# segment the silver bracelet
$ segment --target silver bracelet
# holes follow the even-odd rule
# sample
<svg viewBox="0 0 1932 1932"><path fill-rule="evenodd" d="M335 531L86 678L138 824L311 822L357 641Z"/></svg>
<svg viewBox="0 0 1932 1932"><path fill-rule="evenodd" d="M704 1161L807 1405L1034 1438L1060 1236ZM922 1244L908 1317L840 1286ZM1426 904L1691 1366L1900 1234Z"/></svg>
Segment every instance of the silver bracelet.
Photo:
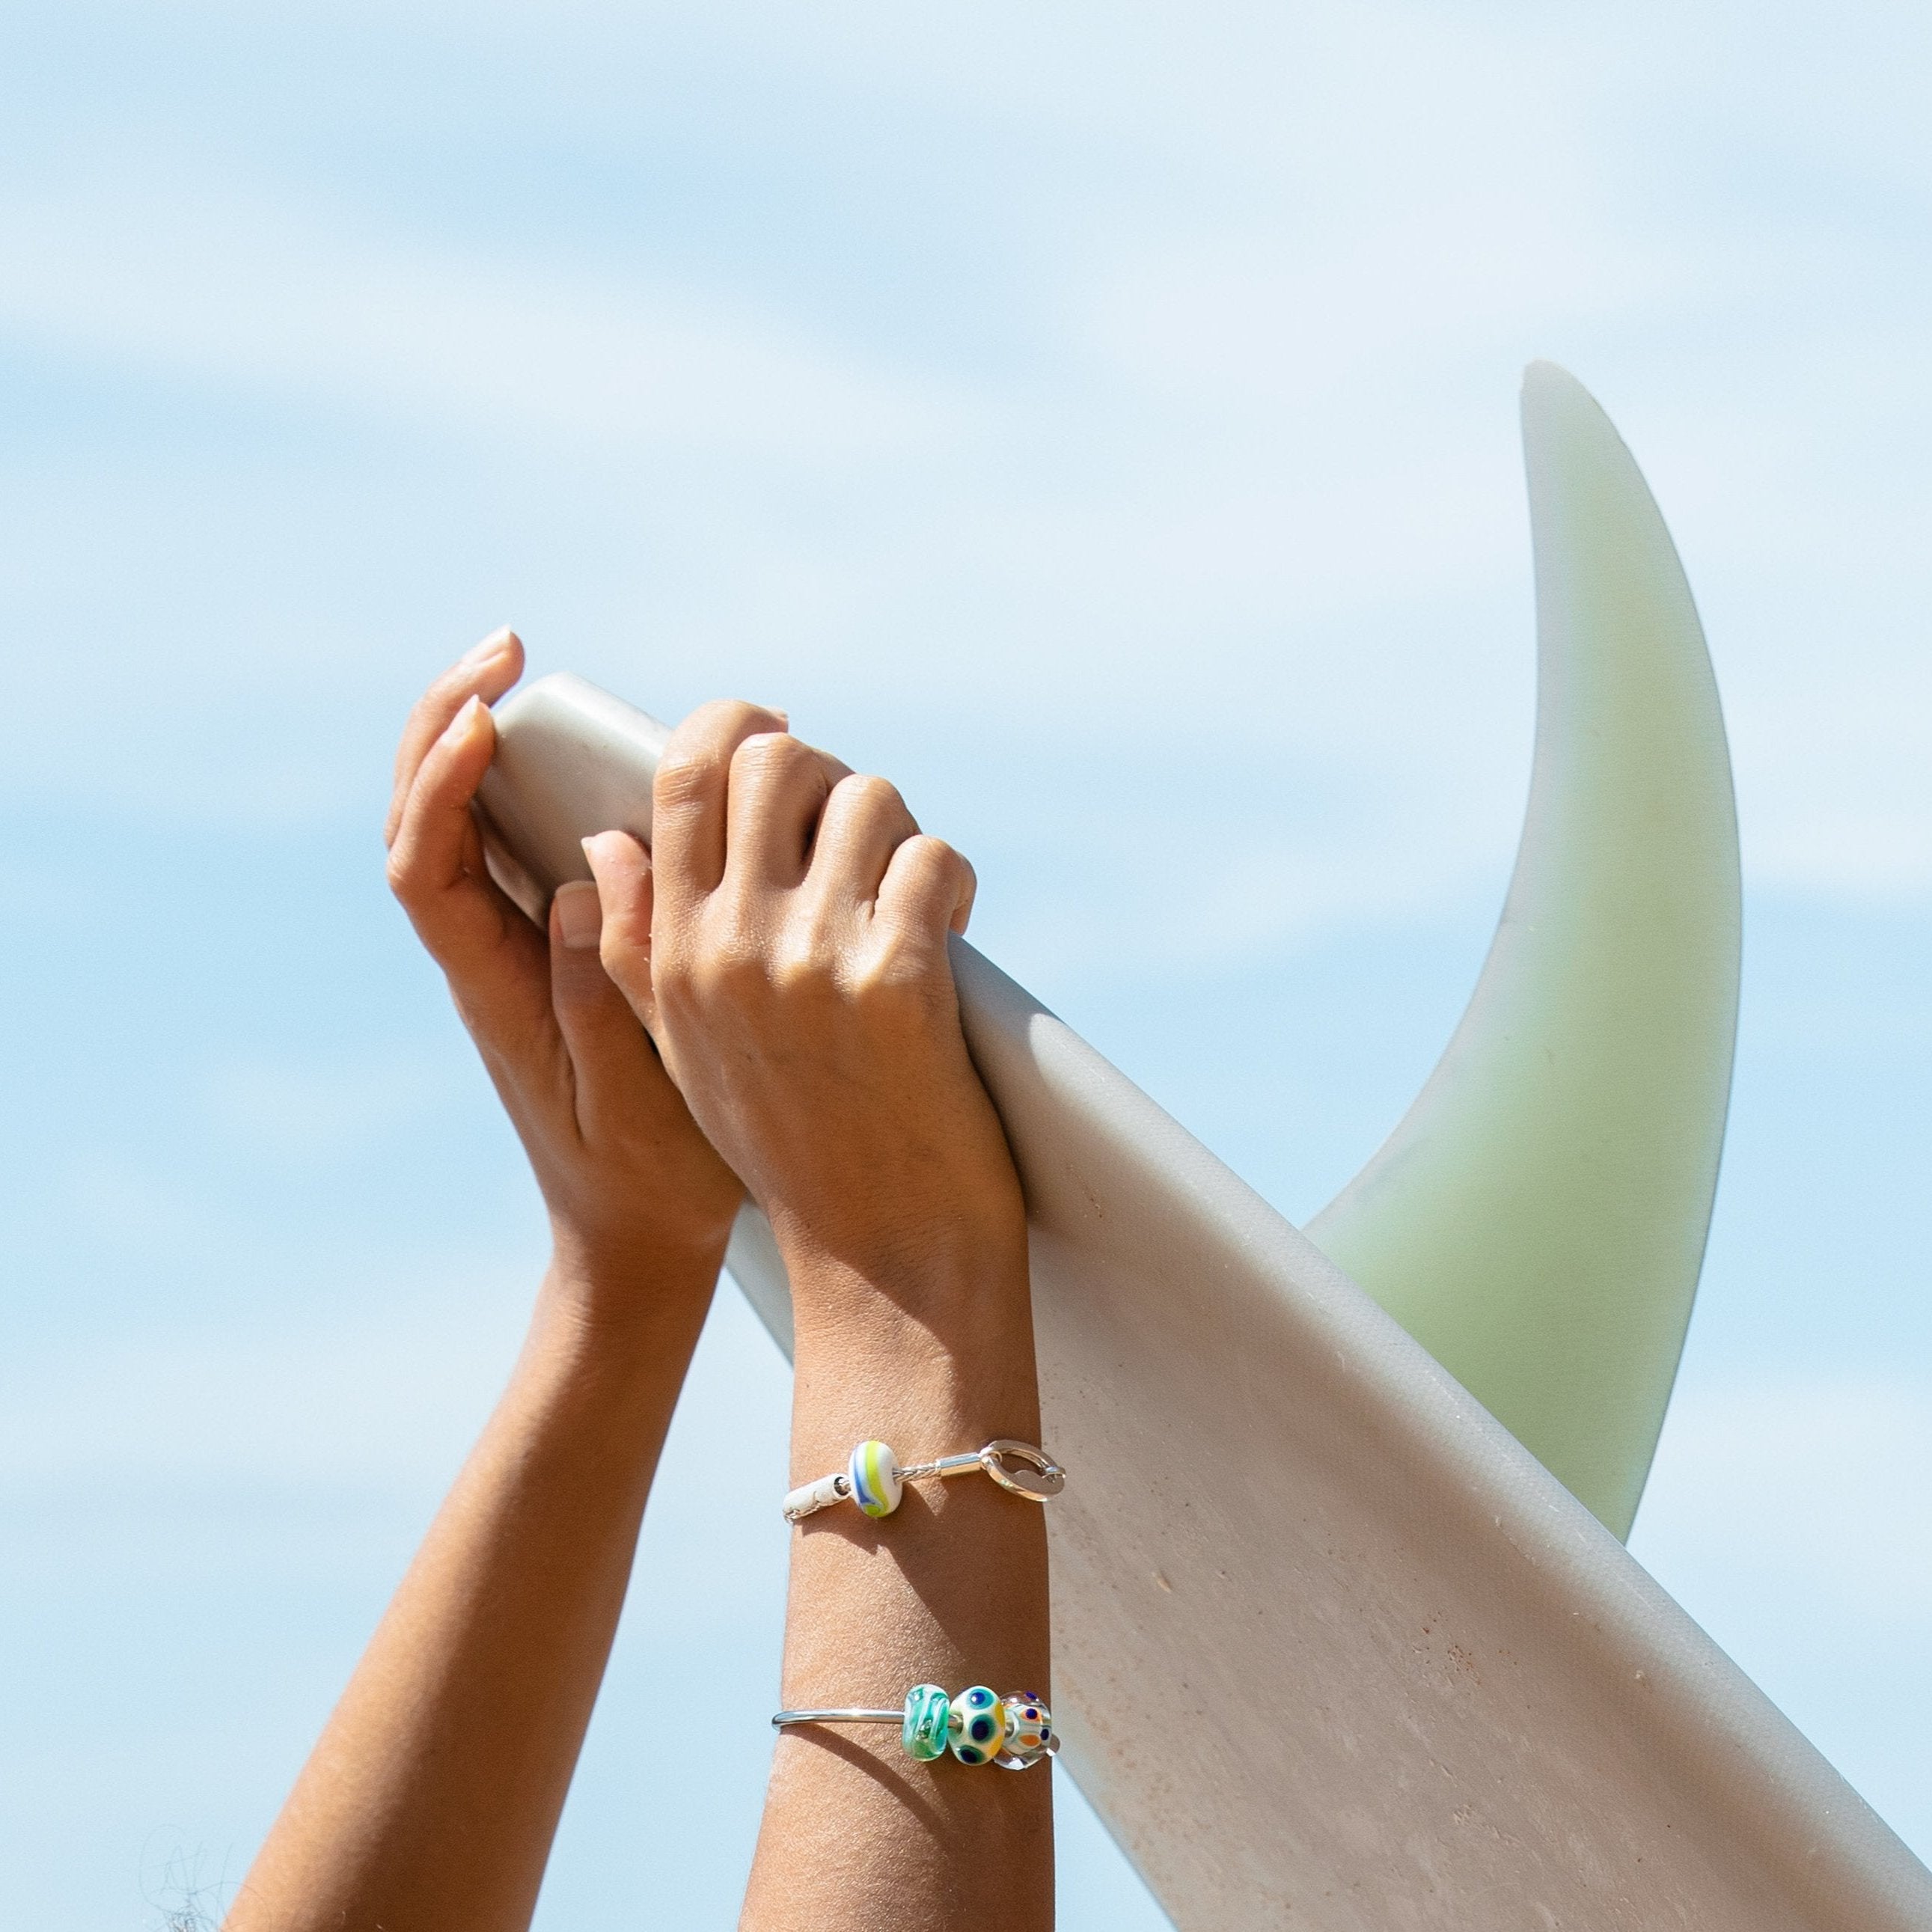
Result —
<svg viewBox="0 0 1932 1932"><path fill-rule="evenodd" d="M902 1746L908 1755L925 1762L938 1759L950 1748L959 1762L971 1766L991 1762L1007 1769L1023 1769L1058 1754L1060 1741L1044 1701L1030 1693L1015 1693L1003 1699L985 1686L974 1686L952 1698L938 1685L922 1684L910 1689L902 1710L860 1708L781 1711L771 1720L775 1729L801 1724L890 1724L901 1726Z"/></svg>
<svg viewBox="0 0 1932 1932"><path fill-rule="evenodd" d="M904 1482L928 1476L946 1477L981 1470L1009 1492L1041 1504L1061 1492L1066 1472L1039 1447L1004 1438L989 1443L980 1450L907 1466L898 1465L894 1450L881 1441L868 1440L855 1446L846 1468L794 1490L785 1497L782 1507L785 1518L794 1522L842 1501L851 1500L868 1516L881 1518L898 1508Z"/></svg>
<svg viewBox="0 0 1932 1932"><path fill-rule="evenodd" d="M902 1709L854 1708L782 1712L774 1714L771 1720L774 1727L809 1724L902 1724L904 1714Z"/></svg>

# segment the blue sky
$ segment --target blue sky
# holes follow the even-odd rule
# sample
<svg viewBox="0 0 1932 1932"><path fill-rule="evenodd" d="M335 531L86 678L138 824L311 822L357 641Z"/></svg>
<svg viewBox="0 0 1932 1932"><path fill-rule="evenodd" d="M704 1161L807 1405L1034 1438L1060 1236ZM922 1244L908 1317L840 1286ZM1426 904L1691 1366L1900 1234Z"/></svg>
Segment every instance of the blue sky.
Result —
<svg viewBox="0 0 1932 1932"><path fill-rule="evenodd" d="M721 692L773 700L854 763L886 770L980 869L976 939L1294 1217L1318 1208L1391 1126L1448 1035L1499 904L1525 788L1532 691L1528 543L1513 411L1520 365L1551 356L1595 390L1644 464L1700 596L1733 735L1748 890L1745 996L1732 1128L1701 1302L1634 1550L1921 1852L1932 1856L1932 1304L1926 1295L1932 831L1924 536L1932 505L1932 135L1922 108L1932 17L1905 5L1350 4L26 4L10 10L0 73L0 560L8 711L0 776L0 1258L7 1342L0 1369L1 1856L45 1932L155 1927L178 1890L238 1876L506 1370L542 1250L534 1195L435 980L382 893L376 833L396 725L430 671L496 624L668 717ZM728 1290L676 1428L617 1654L538 1918L552 1928L729 1922L754 1829L782 1604L784 1373ZM1064 1782L1063 1922L1072 1932L1160 1922Z"/></svg>

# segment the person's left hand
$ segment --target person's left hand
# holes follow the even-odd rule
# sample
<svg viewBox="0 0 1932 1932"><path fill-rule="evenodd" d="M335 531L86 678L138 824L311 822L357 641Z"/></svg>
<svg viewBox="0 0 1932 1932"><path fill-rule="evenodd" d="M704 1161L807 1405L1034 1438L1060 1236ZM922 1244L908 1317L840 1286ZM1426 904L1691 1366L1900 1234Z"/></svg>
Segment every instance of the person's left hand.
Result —
<svg viewBox="0 0 1932 1932"><path fill-rule="evenodd" d="M600 962L601 912L594 884L567 884L554 896L546 935L532 924L488 875L472 803L495 748L490 705L514 686L524 667L521 642L507 629L488 638L435 681L412 711L400 742L386 832L388 880L424 945L445 972L454 1001L523 1142L548 1206L560 1263L598 1298L596 1313L629 1314L655 1284L690 1280L694 1265L709 1292L742 1193L740 1184L698 1130L635 1015Z"/></svg>

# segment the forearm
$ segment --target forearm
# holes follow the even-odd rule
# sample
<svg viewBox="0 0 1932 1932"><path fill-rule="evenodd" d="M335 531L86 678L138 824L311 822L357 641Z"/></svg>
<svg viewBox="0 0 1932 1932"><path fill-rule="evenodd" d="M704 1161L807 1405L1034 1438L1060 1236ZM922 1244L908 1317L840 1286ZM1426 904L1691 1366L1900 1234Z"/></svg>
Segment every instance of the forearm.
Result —
<svg viewBox="0 0 1932 1932"><path fill-rule="evenodd" d="M510 1384L439 1514L236 1901L229 1932L366 1932L404 1926L412 1932L518 1932L527 1924L620 1611L650 1484L717 1272L715 1260L678 1263L632 1304L645 1311L616 1324L595 1317L598 1287L566 1262L554 1267Z"/></svg>
<svg viewBox="0 0 1932 1932"><path fill-rule="evenodd" d="M788 1730L780 1740L743 1924L752 1930L946 1932L986 1923L992 1898L1011 1932L1041 1932L1052 1922L1051 1778L1044 1768L1019 1775L946 1758L923 1764L904 1754L897 1732L883 1726ZM910 1484L896 1512L878 1522L847 1507L810 1516L795 1534L782 1694L788 1707L897 1706L914 1683L1050 1695L1045 1513L981 1478ZM855 1442L878 1437L908 1462L974 1448L1000 1436L1038 1442L1040 1420L1022 1237L1000 1254L943 1270L942 1278L858 1284L794 1266L798 1322L792 1474L800 1483L842 1465Z"/></svg>
<svg viewBox="0 0 1932 1932"><path fill-rule="evenodd" d="M791 1280L796 1341L793 1478L809 1482L845 1461L856 1442L876 1438L911 1462L1039 1434L1023 1198L999 1122L967 1050L952 974L949 938L964 932L975 888L971 869L952 848L922 833L898 792L792 738L776 714L730 702L700 708L671 735L653 784L650 850L621 831L585 842L601 898L602 963L644 1018L696 1122L769 1217ZM752 1932L958 1932L994 1919L1017 1932L1046 1932L1052 1919L1051 1772L913 1758L883 1726L808 1725L780 1738L742 1922ZM782 1689L790 1708L892 1708L915 1684L1048 1694L1048 1634L1046 1528L1037 1504L971 1478L917 1484L880 1522L844 1506L808 1516L794 1536Z"/></svg>

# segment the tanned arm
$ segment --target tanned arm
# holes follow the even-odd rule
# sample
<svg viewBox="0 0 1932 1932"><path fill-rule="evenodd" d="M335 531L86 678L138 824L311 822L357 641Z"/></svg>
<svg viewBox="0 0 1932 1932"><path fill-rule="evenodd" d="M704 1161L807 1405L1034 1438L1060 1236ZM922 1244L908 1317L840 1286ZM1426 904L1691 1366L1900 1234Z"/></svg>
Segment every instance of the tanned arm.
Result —
<svg viewBox="0 0 1932 1932"><path fill-rule="evenodd" d="M388 829L391 883L438 963L529 1153L550 1214L554 1253L513 1378L431 1529L232 1905L228 1932L520 1932L526 1925L613 1638L657 1456L710 1298L740 1186L698 1132L631 1010L601 968L595 889L565 887L544 934L488 879L470 806L494 746L488 704L520 674L522 647L507 632L486 641L431 687L404 734Z"/></svg>
<svg viewBox="0 0 1932 1932"><path fill-rule="evenodd" d="M972 1449L998 1437L1040 1440L1022 1197L999 1125L966 1052L948 959L948 933L963 929L974 890L971 869L944 844L921 835L897 792L802 745L770 712L716 704L688 719L668 746L656 788L652 853L620 832L588 843L604 908L604 957L611 977L630 994L701 1126L769 1214L791 1280L797 1340L791 1474L800 1483L842 1466L856 1441L882 1438L906 1462ZM742 1924L756 1932L955 1932L995 1922L1008 1932L1047 1932L1053 1917L1050 1772L912 1760L887 1726L789 1730L778 1742ZM782 1690L787 1707L897 1706L914 1683L1050 1695L1046 1546L1042 1509L977 1477L909 1486L898 1511L876 1522L845 1506L810 1517L795 1531Z"/></svg>

